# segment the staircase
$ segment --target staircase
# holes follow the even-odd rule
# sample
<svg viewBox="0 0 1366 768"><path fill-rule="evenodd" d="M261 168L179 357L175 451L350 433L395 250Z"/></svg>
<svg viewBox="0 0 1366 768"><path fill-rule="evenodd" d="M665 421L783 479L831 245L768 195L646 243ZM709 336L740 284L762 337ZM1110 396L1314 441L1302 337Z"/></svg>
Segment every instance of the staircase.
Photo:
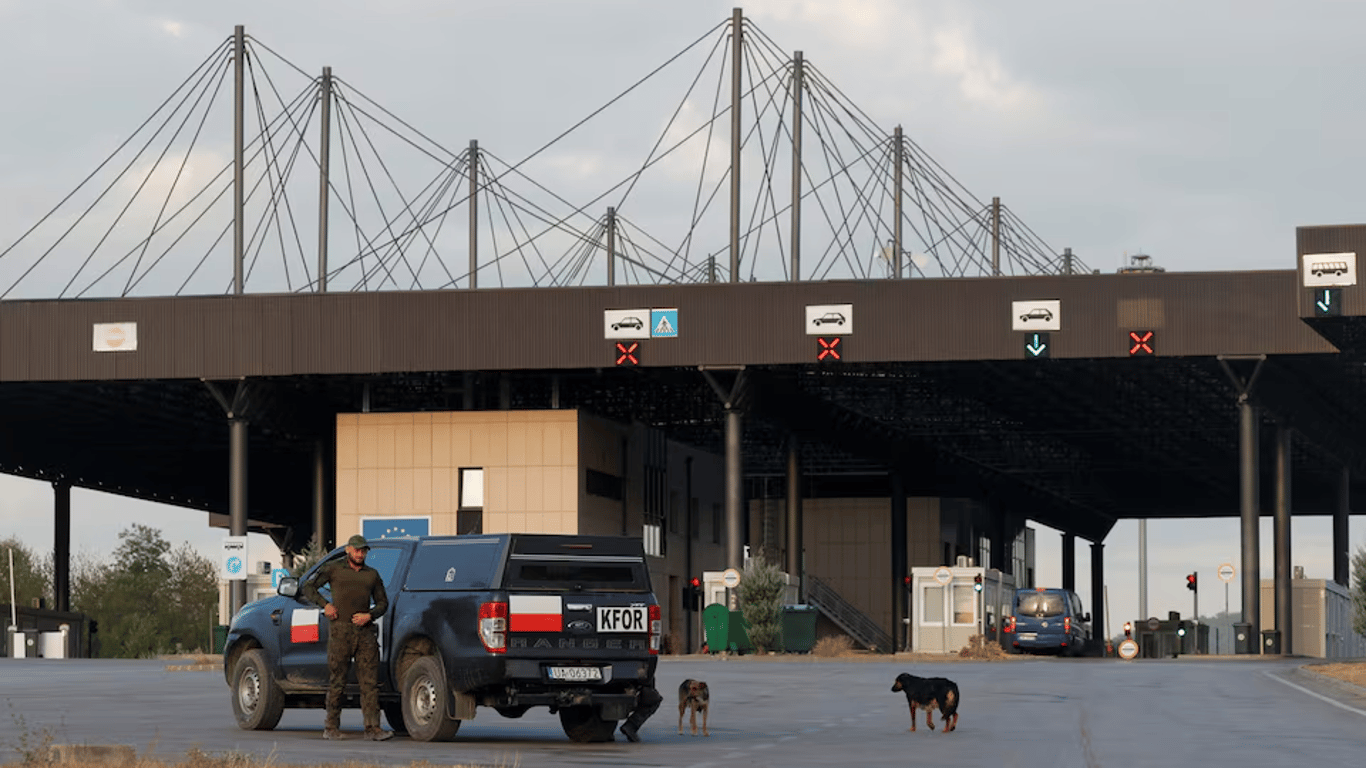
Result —
<svg viewBox="0 0 1366 768"><path fill-rule="evenodd" d="M875 622L822 581L808 573L804 577L806 584L806 601L813 605L853 638L868 649L883 653L894 653L893 639Z"/></svg>

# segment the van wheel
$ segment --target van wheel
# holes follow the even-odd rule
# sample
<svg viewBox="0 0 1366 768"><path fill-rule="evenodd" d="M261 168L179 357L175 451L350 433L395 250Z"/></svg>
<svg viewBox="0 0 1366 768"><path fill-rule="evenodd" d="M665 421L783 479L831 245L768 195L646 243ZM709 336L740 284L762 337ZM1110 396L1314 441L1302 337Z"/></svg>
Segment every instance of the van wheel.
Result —
<svg viewBox="0 0 1366 768"><path fill-rule="evenodd" d="M448 717L451 693L440 662L432 656L424 656L412 664L404 674L402 685L401 714L409 735L414 741L447 741L454 737L462 722Z"/></svg>
<svg viewBox="0 0 1366 768"><path fill-rule="evenodd" d="M284 709L284 695L278 686L267 662L264 650L254 649L243 653L235 666L232 678L232 709L239 727L246 730L273 730L280 720Z"/></svg>
<svg viewBox="0 0 1366 768"><path fill-rule="evenodd" d="M577 743L609 742L614 741L614 734L617 724L615 720L602 719L599 707L587 705L579 705L561 708L559 714L563 730L570 740Z"/></svg>

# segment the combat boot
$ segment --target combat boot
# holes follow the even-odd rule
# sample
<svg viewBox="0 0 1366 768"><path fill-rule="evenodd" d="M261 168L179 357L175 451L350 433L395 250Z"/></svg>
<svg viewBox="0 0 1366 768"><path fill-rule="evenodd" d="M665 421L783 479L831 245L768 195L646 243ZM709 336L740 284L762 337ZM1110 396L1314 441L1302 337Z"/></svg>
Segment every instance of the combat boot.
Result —
<svg viewBox="0 0 1366 768"><path fill-rule="evenodd" d="M365 739L373 741L384 741L392 738L393 733L376 726L372 726L365 729Z"/></svg>
<svg viewBox="0 0 1366 768"><path fill-rule="evenodd" d="M324 729L323 736L324 740L341 740L345 739L344 734L337 728L328 727Z"/></svg>

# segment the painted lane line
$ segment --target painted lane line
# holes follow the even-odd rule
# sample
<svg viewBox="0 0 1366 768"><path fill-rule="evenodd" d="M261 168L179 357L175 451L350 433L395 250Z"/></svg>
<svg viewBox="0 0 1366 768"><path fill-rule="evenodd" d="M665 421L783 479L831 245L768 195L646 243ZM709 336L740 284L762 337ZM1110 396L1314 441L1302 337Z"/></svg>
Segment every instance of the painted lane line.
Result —
<svg viewBox="0 0 1366 768"><path fill-rule="evenodd" d="M1263 674L1272 679L1282 683L1301 692L1321 700L1327 703L1344 710L1361 716L1366 717L1366 711L1348 705L1289 681L1274 675L1268 671L1264 671Z"/></svg>

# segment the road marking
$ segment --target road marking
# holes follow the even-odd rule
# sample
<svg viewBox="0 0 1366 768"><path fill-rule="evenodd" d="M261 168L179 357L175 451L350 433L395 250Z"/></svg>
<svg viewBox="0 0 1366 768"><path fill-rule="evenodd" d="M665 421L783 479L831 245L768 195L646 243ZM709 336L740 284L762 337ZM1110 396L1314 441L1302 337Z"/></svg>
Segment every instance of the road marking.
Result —
<svg viewBox="0 0 1366 768"><path fill-rule="evenodd" d="M770 748L777 745L773 743L759 743L750 748L756 750L761 749L765 749Z"/></svg>
<svg viewBox="0 0 1366 768"><path fill-rule="evenodd" d="M778 739L779 742L784 742L798 738L794 735L788 735L790 736L785 736Z"/></svg>
<svg viewBox="0 0 1366 768"><path fill-rule="evenodd" d="M1336 707L1361 716L1366 717L1366 711L1348 705L1330 698L1304 687L1274 675L1268 671L1264 671L1263 674L1274 680L1282 683L1299 691L1319 699Z"/></svg>
<svg viewBox="0 0 1366 768"><path fill-rule="evenodd" d="M743 751L738 751L722 755L723 759L729 760L737 758L742 756L746 753Z"/></svg>

